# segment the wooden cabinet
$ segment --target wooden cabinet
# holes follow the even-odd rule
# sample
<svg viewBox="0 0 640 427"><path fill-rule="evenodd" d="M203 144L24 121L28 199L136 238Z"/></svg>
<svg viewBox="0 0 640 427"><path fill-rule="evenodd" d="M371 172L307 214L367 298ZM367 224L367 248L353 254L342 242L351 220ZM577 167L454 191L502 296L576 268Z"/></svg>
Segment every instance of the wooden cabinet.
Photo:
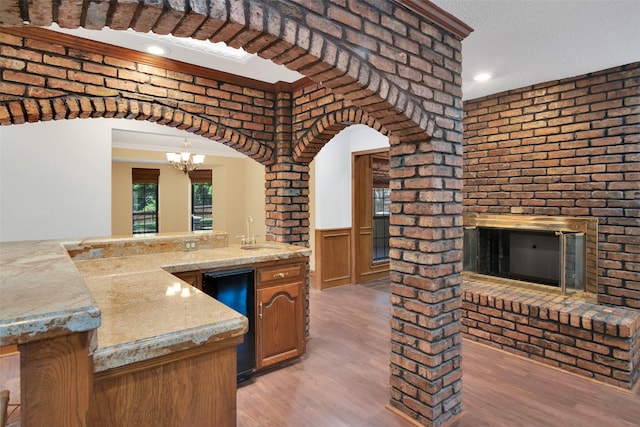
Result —
<svg viewBox="0 0 640 427"><path fill-rule="evenodd" d="M236 346L242 342L242 335L217 341L210 342L185 350L177 351L151 359L96 373L93 379L93 391L90 403L87 423L80 425L91 427L114 426L146 426L163 427L186 426L213 426L228 427L236 425L236 375L231 373L236 369ZM42 426L46 425L71 426L77 424L65 423L52 424L44 422L32 425ZM68 409L69 414L76 413Z"/></svg>
<svg viewBox="0 0 640 427"><path fill-rule="evenodd" d="M306 284L308 257L291 260L277 261L255 264L255 313L256 369L260 370L303 355L305 351L306 299ZM201 290L204 270L196 270L174 273L175 276Z"/></svg>
<svg viewBox="0 0 640 427"><path fill-rule="evenodd" d="M265 368L278 363L301 356L305 350L305 318L306 300L305 285L307 260L288 261L266 264L256 267L256 355L257 369Z"/></svg>

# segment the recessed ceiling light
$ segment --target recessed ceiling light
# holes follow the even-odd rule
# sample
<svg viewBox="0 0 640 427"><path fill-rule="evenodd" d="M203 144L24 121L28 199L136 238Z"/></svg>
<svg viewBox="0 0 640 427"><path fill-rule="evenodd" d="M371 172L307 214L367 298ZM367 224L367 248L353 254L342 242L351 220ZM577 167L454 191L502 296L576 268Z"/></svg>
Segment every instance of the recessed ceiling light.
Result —
<svg viewBox="0 0 640 427"><path fill-rule="evenodd" d="M473 80L478 81L486 81L492 78L492 75L488 73L479 73L473 77Z"/></svg>
<svg viewBox="0 0 640 427"><path fill-rule="evenodd" d="M175 37L170 34L164 35L158 35L151 32L137 35L157 40L162 42L162 44L169 43L197 51L197 52L211 54L240 63L245 63L254 56L241 49L232 48L221 42L214 43L209 40L200 40L189 38ZM164 48L167 52L170 49ZM130 28L128 31L133 32Z"/></svg>
<svg viewBox="0 0 640 427"><path fill-rule="evenodd" d="M163 55L167 53L166 49L160 46L156 45L150 45L146 47L146 51L151 54L156 55Z"/></svg>

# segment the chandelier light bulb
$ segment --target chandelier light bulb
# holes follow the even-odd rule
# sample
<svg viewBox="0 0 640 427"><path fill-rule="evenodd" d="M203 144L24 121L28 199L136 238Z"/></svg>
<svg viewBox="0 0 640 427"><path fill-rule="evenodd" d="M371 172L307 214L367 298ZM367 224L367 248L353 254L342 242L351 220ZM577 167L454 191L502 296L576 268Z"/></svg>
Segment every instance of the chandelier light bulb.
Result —
<svg viewBox="0 0 640 427"><path fill-rule="evenodd" d="M205 156L200 154L196 154L192 155L189 150L191 144L186 138L183 144L183 151L179 153L165 153L168 163L173 166L182 171L186 174L191 171L195 170L199 166L203 164Z"/></svg>

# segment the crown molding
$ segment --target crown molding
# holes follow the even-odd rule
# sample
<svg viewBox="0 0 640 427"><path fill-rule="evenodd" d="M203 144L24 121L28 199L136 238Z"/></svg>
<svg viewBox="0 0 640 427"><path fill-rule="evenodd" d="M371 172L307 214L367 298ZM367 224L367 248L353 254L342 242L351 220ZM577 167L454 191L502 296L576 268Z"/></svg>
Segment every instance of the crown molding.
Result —
<svg viewBox="0 0 640 427"><path fill-rule="evenodd" d="M470 33L474 31L473 28L466 24L464 22L427 0L393 0L397 3L417 13L423 17L460 38L461 40L467 37Z"/></svg>

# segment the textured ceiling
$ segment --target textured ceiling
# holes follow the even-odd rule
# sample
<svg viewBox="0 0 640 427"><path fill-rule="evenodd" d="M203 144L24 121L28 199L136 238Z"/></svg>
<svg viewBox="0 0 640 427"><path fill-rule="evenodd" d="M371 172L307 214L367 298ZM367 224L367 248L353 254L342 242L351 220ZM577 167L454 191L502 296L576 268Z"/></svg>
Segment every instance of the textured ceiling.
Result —
<svg viewBox="0 0 640 427"><path fill-rule="evenodd" d="M640 1L636 0L431 0L436 5L470 25L474 30L463 42L463 99L471 99L529 85L583 74L633 62L640 61ZM473 76L481 72L490 72L495 78L485 82L474 82Z"/></svg>

